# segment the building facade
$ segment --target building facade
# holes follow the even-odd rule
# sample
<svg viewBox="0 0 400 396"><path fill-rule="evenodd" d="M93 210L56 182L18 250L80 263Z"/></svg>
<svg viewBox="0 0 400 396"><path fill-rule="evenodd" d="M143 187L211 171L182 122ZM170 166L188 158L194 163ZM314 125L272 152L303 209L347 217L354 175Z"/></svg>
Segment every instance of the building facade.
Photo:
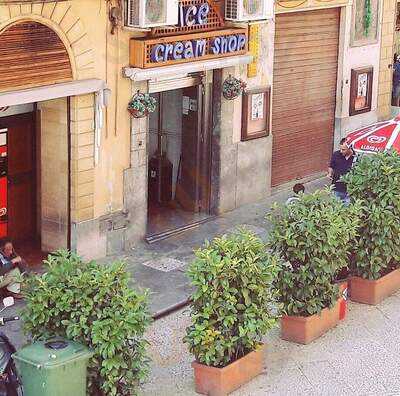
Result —
<svg viewBox="0 0 400 396"><path fill-rule="evenodd" d="M8 150L8 167L7 216L2 217L7 221L8 235L18 241L39 241L42 250L47 251L68 247L87 257L100 256L106 254L108 244L117 242L118 246L108 246L110 250L123 248L119 238L106 238L102 232L102 219L110 214L120 213L123 207L123 171L129 167L129 137L130 119L125 106L130 97L130 85L121 75L121 66L128 55L129 34L122 31L112 34L109 18L110 3L104 1L80 0L76 1L0 1L0 49L2 60L0 67L0 129ZM118 225L114 223L110 233L118 233Z"/></svg>
<svg viewBox="0 0 400 396"><path fill-rule="evenodd" d="M381 52L380 61L381 63L379 79L379 96L378 100L379 106L379 113L380 119L386 119L394 115L399 113L399 109L392 105L392 100L393 78L393 70L392 66L394 62L394 57L396 53L399 53L400 46L399 27L399 2L396 0L383 0L382 3L383 12L382 23L382 31Z"/></svg>
<svg viewBox="0 0 400 396"><path fill-rule="evenodd" d="M3 61L0 66L0 153L7 152L2 161L2 206L8 210L2 212L0 232L18 240L37 240L44 252L68 247L86 258L100 257L129 249L144 239L151 243L191 228L219 214L261 199L271 193L272 188L294 180L315 177L325 170L333 147L350 130L376 121L381 114L378 99L385 32L381 34L381 21L385 22L385 7L375 0L366 20L363 1L338 0L274 1L255 2L251 7L238 0L168 0L155 2L148 10L146 1L48 0L0 0L0 53ZM150 113L138 119L138 111L127 112L128 103L136 103L140 98L151 104ZM233 100L228 91L244 85L244 93Z"/></svg>
<svg viewBox="0 0 400 396"><path fill-rule="evenodd" d="M375 122L378 117L378 85L380 65L380 44L381 40L380 25L382 10L378 1L372 2L370 19L368 30L365 25L365 1L326 1L311 0L307 1L276 1L275 48L273 86L273 101L272 124L273 139L272 170L272 184L277 185L325 171L333 148L351 130ZM358 87L364 98L354 98L357 82L364 82L364 87ZM352 109L351 102L356 100L359 109ZM368 71L368 81L364 81Z"/></svg>

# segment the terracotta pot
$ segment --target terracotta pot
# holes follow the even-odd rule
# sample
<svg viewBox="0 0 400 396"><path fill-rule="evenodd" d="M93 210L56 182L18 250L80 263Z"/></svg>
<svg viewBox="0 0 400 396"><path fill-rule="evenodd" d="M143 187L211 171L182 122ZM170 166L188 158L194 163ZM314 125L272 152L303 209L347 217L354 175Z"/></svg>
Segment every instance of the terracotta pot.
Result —
<svg viewBox="0 0 400 396"><path fill-rule="evenodd" d="M263 362L265 345L261 345L257 350L249 353L240 359L223 368L216 368L195 362L191 363L194 370L195 384L195 389L197 393L212 396L223 396L227 395L260 374L263 369Z"/></svg>
<svg viewBox="0 0 400 396"><path fill-rule="evenodd" d="M350 278L350 299L356 302L373 305L376 305L395 292L400 289L400 268L393 271L377 280L369 280L358 277L354 277Z"/></svg>
<svg viewBox="0 0 400 396"><path fill-rule="evenodd" d="M281 320L281 338L285 340L302 344L308 344L327 332L327 331L336 326L339 322L340 318L342 298L339 298L338 302L330 309L326 308L322 310L320 315L316 314L308 317L298 316L283 316ZM343 312L342 310L342 317L344 318Z"/></svg>
<svg viewBox="0 0 400 396"><path fill-rule="evenodd" d="M128 108L128 110L132 117L137 118L143 118L147 116L149 114L147 110L146 110L142 113L136 109Z"/></svg>
<svg viewBox="0 0 400 396"><path fill-rule="evenodd" d="M238 94L223 92L223 95L225 99L229 100L233 100L239 97L239 94Z"/></svg>

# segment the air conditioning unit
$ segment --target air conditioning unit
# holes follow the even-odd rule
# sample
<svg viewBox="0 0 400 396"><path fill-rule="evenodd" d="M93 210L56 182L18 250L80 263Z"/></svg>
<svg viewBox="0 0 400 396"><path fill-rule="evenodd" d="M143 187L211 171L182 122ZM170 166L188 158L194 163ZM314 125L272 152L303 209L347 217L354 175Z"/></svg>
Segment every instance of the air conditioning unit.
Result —
<svg viewBox="0 0 400 396"><path fill-rule="evenodd" d="M132 28L147 28L170 25L176 25L178 22L178 0L125 0L125 26Z"/></svg>
<svg viewBox="0 0 400 396"><path fill-rule="evenodd" d="M225 0L225 19L227 20L240 22L247 21L262 20L269 19L273 18L274 8L274 0Z"/></svg>

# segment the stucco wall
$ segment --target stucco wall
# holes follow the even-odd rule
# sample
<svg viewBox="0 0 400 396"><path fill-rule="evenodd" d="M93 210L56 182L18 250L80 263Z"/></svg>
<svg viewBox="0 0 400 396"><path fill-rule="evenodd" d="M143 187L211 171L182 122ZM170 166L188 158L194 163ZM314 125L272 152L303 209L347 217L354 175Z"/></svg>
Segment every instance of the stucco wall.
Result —
<svg viewBox="0 0 400 396"><path fill-rule="evenodd" d="M241 142L242 107L242 97L230 102L221 96L221 127L219 140L220 162L219 202L217 211L221 213L261 199L271 193L271 169L272 147L272 135L265 138ZM259 53L258 72L256 77L247 78L247 65L234 68L223 69L222 81L231 74L246 80L248 89L259 87L272 86L273 68L273 52L275 28L275 24L272 20L259 24L259 30L260 43Z"/></svg>
<svg viewBox="0 0 400 396"><path fill-rule="evenodd" d="M69 175L68 160L68 134L67 111L67 98L60 99L41 102L39 106L41 127L40 138L40 179L39 179L41 194L40 198L41 218L41 242L43 251L52 251L63 248L67 248L68 222L68 179Z"/></svg>
<svg viewBox="0 0 400 396"><path fill-rule="evenodd" d="M381 40L380 29L378 29L378 37L376 42L368 45L358 46L351 46L352 25L353 21L352 17L353 9L352 4L342 8L341 17L339 59L336 116L336 125L335 144L337 145L340 138L344 136L350 131L355 129L372 123L376 121L378 117L377 111L378 101L378 93L380 62L380 42ZM355 68L372 66L374 70L373 81L372 103L370 112L365 113L354 116L349 116L351 70ZM379 10L380 15L379 20L381 20L381 15L382 9Z"/></svg>
<svg viewBox="0 0 400 396"><path fill-rule="evenodd" d="M388 119L391 115L392 78L392 70L391 66L393 62L394 31L396 8L396 0L381 0L383 12L382 21L382 42L380 56L379 90L378 99L378 114L380 119Z"/></svg>

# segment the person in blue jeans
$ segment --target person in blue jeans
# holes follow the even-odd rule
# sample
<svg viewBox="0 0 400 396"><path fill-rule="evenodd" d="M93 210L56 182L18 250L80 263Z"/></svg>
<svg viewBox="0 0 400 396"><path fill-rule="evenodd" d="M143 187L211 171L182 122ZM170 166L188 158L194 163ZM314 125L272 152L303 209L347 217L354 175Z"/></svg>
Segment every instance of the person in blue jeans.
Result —
<svg viewBox="0 0 400 396"><path fill-rule="evenodd" d="M347 206L350 202L350 198L347 192L346 184L340 180L342 176L349 172L356 160L356 156L355 153L351 147L346 141L346 137L340 140L340 146L339 150L335 151L332 156L328 170L328 177L330 177L332 181L333 189L335 196L339 199Z"/></svg>

